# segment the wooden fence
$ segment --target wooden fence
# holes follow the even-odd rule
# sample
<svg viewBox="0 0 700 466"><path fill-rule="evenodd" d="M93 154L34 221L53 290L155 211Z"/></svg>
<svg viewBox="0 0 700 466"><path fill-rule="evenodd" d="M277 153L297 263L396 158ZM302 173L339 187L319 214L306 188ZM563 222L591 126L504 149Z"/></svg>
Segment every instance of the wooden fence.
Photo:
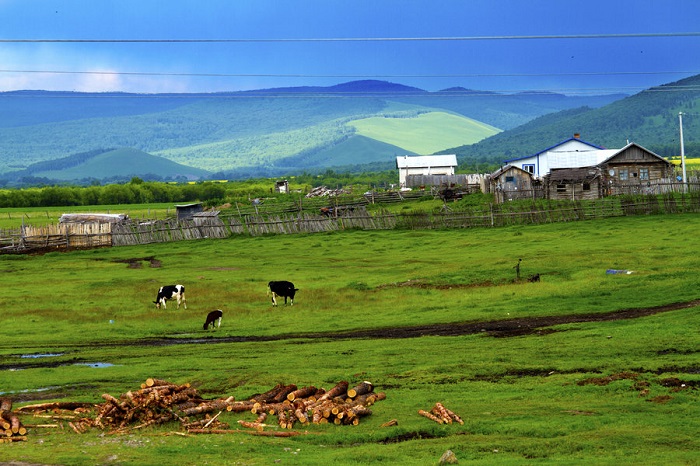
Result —
<svg viewBox="0 0 700 466"><path fill-rule="evenodd" d="M178 221L174 220L119 224L105 224L51 225L44 227L25 227L15 230L0 230L0 252L28 252L39 250L134 245L212 238L225 238L235 235L252 236L311 233L357 229L363 230L484 228L577 221L636 215L652 215L686 213L700 213L700 190L686 193L668 193L661 195L628 195L609 197L593 201L560 201L540 200L452 209L447 202L441 212L428 212L395 214L384 210L370 214L364 207L342 211L342 215L331 216L305 212L282 214L207 217L203 219Z"/></svg>

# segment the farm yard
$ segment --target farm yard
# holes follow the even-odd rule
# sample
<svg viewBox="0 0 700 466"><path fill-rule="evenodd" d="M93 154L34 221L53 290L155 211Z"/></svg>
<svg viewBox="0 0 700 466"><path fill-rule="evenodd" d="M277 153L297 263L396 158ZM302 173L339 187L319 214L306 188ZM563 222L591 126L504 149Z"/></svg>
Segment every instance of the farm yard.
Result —
<svg viewBox="0 0 700 466"><path fill-rule="evenodd" d="M27 431L24 439L0 444L0 462L55 464L272 464L435 464L450 451L460 463L490 464L544 462L615 464L692 464L698 462L700 419L699 299L698 294L697 213L613 218L553 224L441 230L352 230L309 234L246 236L30 255L0 255L0 273L3 278L3 338L0 344L0 398L8 398ZM343 381L349 389L369 382L380 399L356 409L358 423L313 422L313 404ZM300 413L312 416L305 422L279 409L262 421L250 403L278 386L319 389ZM187 286L187 308L156 309L153 301L160 286L177 283ZM270 280L291 280L298 289L293 305L273 307L265 290ZM221 328L202 330L208 311L223 309ZM434 421L441 406L464 422ZM185 408L167 401L178 393L196 405ZM166 389L150 389L147 380L167 381ZM138 417L159 401L158 410L148 419ZM110 413L131 413L133 423ZM340 395L349 408L355 397Z"/></svg>

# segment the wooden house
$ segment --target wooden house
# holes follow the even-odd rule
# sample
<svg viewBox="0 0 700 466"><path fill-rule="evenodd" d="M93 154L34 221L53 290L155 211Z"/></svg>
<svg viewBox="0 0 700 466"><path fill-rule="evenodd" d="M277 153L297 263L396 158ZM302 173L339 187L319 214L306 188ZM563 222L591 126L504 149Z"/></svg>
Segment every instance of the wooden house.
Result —
<svg viewBox="0 0 700 466"><path fill-rule="evenodd" d="M510 165L506 165L489 176L489 190L495 195L495 202L500 203L511 200L520 199L532 198L536 197L535 192L535 183L532 174L518 167Z"/></svg>
<svg viewBox="0 0 700 466"><path fill-rule="evenodd" d="M605 181L600 167L595 166L591 167L569 168L552 169L545 177L544 183L545 189L545 197L549 199L558 200L588 200L599 199L605 195Z"/></svg>
<svg viewBox="0 0 700 466"><path fill-rule="evenodd" d="M672 163L654 153L635 143L631 143L616 152L600 164L608 185L612 188L627 185L636 185L647 186L672 177L674 167Z"/></svg>
<svg viewBox="0 0 700 466"><path fill-rule="evenodd" d="M559 168L573 168L589 166L595 166L613 154L616 150L609 150L604 148L582 140L577 132L573 137L547 148L532 155L508 160L504 161L505 164L515 166L530 173L536 178L544 178L552 169Z"/></svg>

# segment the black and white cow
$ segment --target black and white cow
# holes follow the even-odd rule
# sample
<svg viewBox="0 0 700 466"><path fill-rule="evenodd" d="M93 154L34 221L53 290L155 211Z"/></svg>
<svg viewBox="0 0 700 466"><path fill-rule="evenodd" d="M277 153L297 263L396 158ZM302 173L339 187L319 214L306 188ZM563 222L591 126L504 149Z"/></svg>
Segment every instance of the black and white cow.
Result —
<svg viewBox="0 0 700 466"><path fill-rule="evenodd" d="M268 285L268 297L271 293L272 299L272 305L277 307L277 297L284 297L284 302L286 306L288 297L290 300L290 305L293 305L295 294L299 289L295 288L293 283L288 281L270 281Z"/></svg>
<svg viewBox="0 0 700 466"><path fill-rule="evenodd" d="M203 327L204 330L208 330L211 325L212 329L220 327L223 314L222 310L218 309L213 311L212 311L207 315L206 320Z"/></svg>
<svg viewBox="0 0 700 466"><path fill-rule="evenodd" d="M163 309L166 309L166 301L172 299L177 299L177 309L179 309L181 303L183 304L185 309L187 309L186 301L185 296L185 286L178 284L176 285L169 285L160 287L157 296L156 301L154 301L156 308L160 309L162 304Z"/></svg>

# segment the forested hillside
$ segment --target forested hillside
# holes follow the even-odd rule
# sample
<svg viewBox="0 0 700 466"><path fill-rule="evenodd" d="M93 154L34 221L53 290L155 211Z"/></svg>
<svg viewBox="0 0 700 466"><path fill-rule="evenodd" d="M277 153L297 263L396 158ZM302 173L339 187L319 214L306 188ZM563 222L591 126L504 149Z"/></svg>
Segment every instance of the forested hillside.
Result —
<svg viewBox="0 0 700 466"><path fill-rule="evenodd" d="M467 145L446 151L457 154L462 160L505 160L535 153L579 133L585 141L609 148L622 148L629 142L635 142L662 156L675 156L680 154L680 135L679 112L683 112L684 142L686 157L700 157L700 75L683 80L652 88L597 109L583 107L542 116L516 128L506 131L473 145Z"/></svg>
<svg viewBox="0 0 700 466"><path fill-rule="evenodd" d="M497 132L544 114L584 103L593 106L616 100L621 96L577 97L531 94L509 95L491 94L455 89L435 93L384 81L359 81L324 88L307 87L210 94L96 94L32 91L0 93L0 179L16 178L33 164L111 148L129 148L223 176L272 176L297 171L314 170L367 163L391 163L395 155L444 149L477 142ZM389 118L376 135L363 134L352 122L370 118L377 120ZM434 139L430 145L416 145L416 134L424 134L423 140ZM447 117L438 115L452 115L449 137L445 136ZM81 174L98 177L98 173L78 169ZM415 135L411 143L402 134ZM143 170L155 171L146 164Z"/></svg>

